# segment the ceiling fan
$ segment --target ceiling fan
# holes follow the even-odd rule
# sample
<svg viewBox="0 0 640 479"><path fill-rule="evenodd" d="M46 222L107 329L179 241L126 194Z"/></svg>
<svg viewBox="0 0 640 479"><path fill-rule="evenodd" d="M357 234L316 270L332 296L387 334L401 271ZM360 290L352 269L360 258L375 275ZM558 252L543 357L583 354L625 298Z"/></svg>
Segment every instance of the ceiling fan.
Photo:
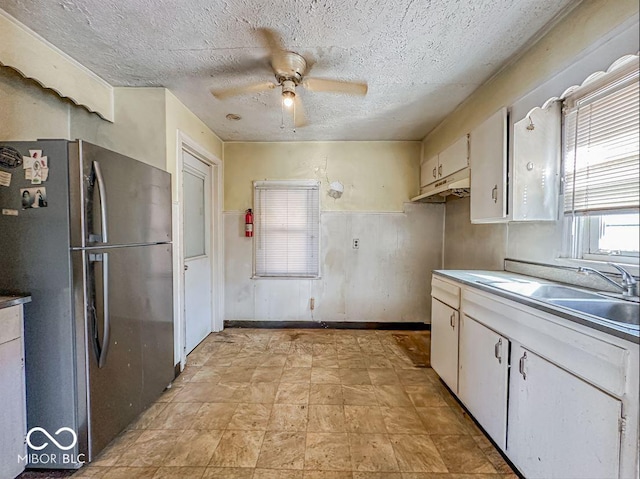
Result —
<svg viewBox="0 0 640 479"><path fill-rule="evenodd" d="M249 93L264 91L280 87L282 92L282 103L284 108L294 108L294 121L295 127L301 127L307 124L306 117L300 98L296 93L296 87L303 87L310 91L317 92L330 92L365 96L368 88L366 83L354 82L306 77L312 67L302 55L284 49L279 35L273 30L261 27L258 31L266 48L269 52L269 64L277 82L270 81L222 89L212 89L211 92L215 98L222 100L234 96Z"/></svg>

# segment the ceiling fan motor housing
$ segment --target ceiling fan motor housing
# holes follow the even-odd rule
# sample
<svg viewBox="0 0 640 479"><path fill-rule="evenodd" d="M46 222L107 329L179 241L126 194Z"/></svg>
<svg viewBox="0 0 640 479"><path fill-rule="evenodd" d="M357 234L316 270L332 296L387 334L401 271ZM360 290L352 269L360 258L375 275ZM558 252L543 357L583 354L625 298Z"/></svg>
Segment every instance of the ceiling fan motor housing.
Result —
<svg viewBox="0 0 640 479"><path fill-rule="evenodd" d="M300 55L294 52L285 51L277 57L272 59L272 67L279 84L283 84L287 81L293 82L294 86L300 83L307 69L307 64L305 59Z"/></svg>

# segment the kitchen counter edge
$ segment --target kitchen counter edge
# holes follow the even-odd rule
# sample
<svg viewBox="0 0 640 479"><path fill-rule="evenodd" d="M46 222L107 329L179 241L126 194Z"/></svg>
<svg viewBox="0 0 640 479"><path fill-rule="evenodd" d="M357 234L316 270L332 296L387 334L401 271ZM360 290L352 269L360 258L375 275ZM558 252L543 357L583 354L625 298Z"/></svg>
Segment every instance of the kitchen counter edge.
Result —
<svg viewBox="0 0 640 479"><path fill-rule="evenodd" d="M556 282L530 276L502 271L476 270L434 270L433 274L459 282L478 289L522 304L553 315L617 337L640 345L640 336L629 329L612 325L603 320L581 314L577 312L575 314L565 309L558 308L548 303L506 291L483 284L478 276L484 276L484 281L488 275L494 277L497 281L511 279L525 279L529 281L537 281L552 284L561 284ZM577 286L571 286L580 289L587 289Z"/></svg>
<svg viewBox="0 0 640 479"><path fill-rule="evenodd" d="M0 294L0 309L7 308L31 302L31 296L27 294Z"/></svg>

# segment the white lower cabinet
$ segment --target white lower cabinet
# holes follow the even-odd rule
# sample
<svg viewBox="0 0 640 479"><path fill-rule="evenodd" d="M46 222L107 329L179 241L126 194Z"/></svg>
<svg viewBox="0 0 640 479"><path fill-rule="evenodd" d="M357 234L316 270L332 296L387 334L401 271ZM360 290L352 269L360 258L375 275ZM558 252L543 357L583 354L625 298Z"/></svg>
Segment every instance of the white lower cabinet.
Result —
<svg viewBox="0 0 640 479"><path fill-rule="evenodd" d="M640 412L638 407L640 395L640 349L638 344L477 288L435 275L432 282L432 309L431 358L433 368L464 405L487 434L526 479L628 479L640 477Z"/></svg>
<svg viewBox="0 0 640 479"><path fill-rule="evenodd" d="M25 457L26 449L24 441L26 433L24 361L22 333L22 306L13 306L8 308L0 309L0 395L2 403L0 410L0 478L12 478L20 474L24 469L25 463L19 460L19 456Z"/></svg>
<svg viewBox="0 0 640 479"><path fill-rule="evenodd" d="M510 397L507 454L513 462L528 479L544 478L581 479L606 479L619 477L621 433L622 402L521 346L513 347L511 356L512 372L510 384Z"/></svg>
<svg viewBox="0 0 640 479"><path fill-rule="evenodd" d="M509 340L468 316L463 315L460 324L459 371L459 398L498 446L504 449L506 445L507 423L508 376L509 370Z"/></svg>
<svg viewBox="0 0 640 479"><path fill-rule="evenodd" d="M458 388L458 332L459 314L457 310L441 302L437 299L433 297L432 304L432 308L431 329L432 333L431 348L431 365L432 367L453 392L457 394Z"/></svg>

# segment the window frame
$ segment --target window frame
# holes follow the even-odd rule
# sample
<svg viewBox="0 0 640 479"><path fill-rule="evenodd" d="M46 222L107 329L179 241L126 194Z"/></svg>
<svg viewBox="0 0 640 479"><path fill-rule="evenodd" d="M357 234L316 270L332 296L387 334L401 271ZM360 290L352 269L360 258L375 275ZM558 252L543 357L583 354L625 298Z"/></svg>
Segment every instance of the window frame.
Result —
<svg viewBox="0 0 640 479"><path fill-rule="evenodd" d="M565 210L565 200L559 203L564 232L563 237L564 260L626 263L637 266L640 258L640 252L630 251L617 251L608 253L599 249L600 234L603 218L610 214L638 213L638 209L621 208L603 212L579 212ZM637 58L581 87L571 90L563 96L562 123L562 164L561 168L562 176L563 196L571 193L570 186L567 181L566 162L571 160L567 158L567 115L574 110L576 103L609 85L614 85L631 72L638 69L638 62ZM597 95L596 98L610 94L625 86L618 86Z"/></svg>
<svg viewBox="0 0 640 479"><path fill-rule="evenodd" d="M258 222L258 211L256 207L256 193L258 189L299 189L314 190L317 195L317 230L318 234L317 241L317 249L315 256L317 264L317 274L313 275L277 274L259 274L257 271L257 256L259 237L259 227L254 227L253 249L252 262L252 275L251 279L261 280L265 279L270 280L298 280L302 279L311 280L317 280L322 278L321 273L321 266L320 255L322 250L321 241L321 219L320 188L321 182L317 180L261 180L259 181L254 181L252 189L253 197L252 203L254 215L254 224Z"/></svg>

